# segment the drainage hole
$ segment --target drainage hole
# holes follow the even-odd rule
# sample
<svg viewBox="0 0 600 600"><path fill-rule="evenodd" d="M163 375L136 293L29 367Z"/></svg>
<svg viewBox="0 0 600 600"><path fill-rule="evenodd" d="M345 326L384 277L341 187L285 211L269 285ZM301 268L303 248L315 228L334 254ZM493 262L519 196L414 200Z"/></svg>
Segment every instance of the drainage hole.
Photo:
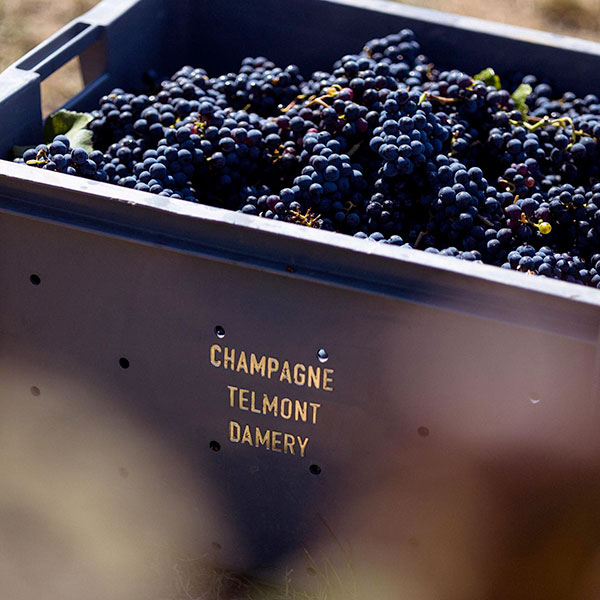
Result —
<svg viewBox="0 0 600 600"><path fill-rule="evenodd" d="M319 475L321 472L321 468L319 465L313 464L311 466L310 464L309 470L312 474L317 475Z"/></svg>
<svg viewBox="0 0 600 600"><path fill-rule="evenodd" d="M124 357L121 357L119 360L119 365L124 369L128 369L130 365L130 363L128 359Z"/></svg>
<svg viewBox="0 0 600 600"><path fill-rule="evenodd" d="M39 275L35 274L31 274L30 277L30 281L32 284L37 286L38 285L41 283L41 279Z"/></svg>
<svg viewBox="0 0 600 600"><path fill-rule="evenodd" d="M225 337L225 330L222 326L218 325L217 325L214 330L216 336L221 339Z"/></svg>
<svg viewBox="0 0 600 600"><path fill-rule="evenodd" d="M38 386L31 386L30 391L33 396L40 396L41 392Z"/></svg>
<svg viewBox="0 0 600 600"><path fill-rule="evenodd" d="M220 443L214 440L209 443L209 448L214 451L217 452L221 449L221 447Z"/></svg>

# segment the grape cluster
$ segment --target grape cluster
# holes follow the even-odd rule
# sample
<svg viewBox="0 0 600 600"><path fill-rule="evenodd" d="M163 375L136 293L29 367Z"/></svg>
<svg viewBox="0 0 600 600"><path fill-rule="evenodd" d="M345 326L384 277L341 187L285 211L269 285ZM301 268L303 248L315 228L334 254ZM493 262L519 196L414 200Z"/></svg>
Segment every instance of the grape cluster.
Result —
<svg viewBox="0 0 600 600"><path fill-rule="evenodd" d="M21 160L30 165L40 167L44 169L75 175L104 182L109 181L109 177L103 167L105 163L105 158L102 152L95 150L90 153L81 148L71 148L69 139L63 135L57 135L50 144L41 144L25 151Z"/></svg>
<svg viewBox="0 0 600 600"><path fill-rule="evenodd" d="M93 135L93 153L71 146L65 135L26 151L18 162L179 199L235 210L248 214L347 234L370 241L406 247L600 288L600 100L596 95L555 94L548 82L527 74L502 89L498 76L469 75L457 69L438 71L423 53L411 30L368 41L357 54L344 55L327 70L303 76L295 65L279 66L264 57L245 57L238 70L214 77L201 68L184 66L149 93L131 93L119 88L101 98L88 126Z"/></svg>

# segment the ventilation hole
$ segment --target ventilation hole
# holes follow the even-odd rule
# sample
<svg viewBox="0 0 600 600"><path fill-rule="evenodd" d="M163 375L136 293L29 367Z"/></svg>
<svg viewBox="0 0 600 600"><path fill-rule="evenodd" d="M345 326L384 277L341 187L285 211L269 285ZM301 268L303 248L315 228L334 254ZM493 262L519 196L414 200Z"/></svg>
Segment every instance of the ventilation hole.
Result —
<svg viewBox="0 0 600 600"><path fill-rule="evenodd" d="M119 360L119 365L124 369L128 369L130 365L130 363L128 359L124 357L121 357Z"/></svg>
<svg viewBox="0 0 600 600"><path fill-rule="evenodd" d="M84 84L78 56L68 62L44 80L40 86L40 91L42 102L42 117L44 118L62 106L68 100L84 89Z"/></svg>
<svg viewBox="0 0 600 600"><path fill-rule="evenodd" d="M219 325L215 327L214 331L216 336L221 339L225 337L225 329L221 326Z"/></svg>
<svg viewBox="0 0 600 600"><path fill-rule="evenodd" d="M320 362L323 363L327 362L329 357L327 351L323 348L322 348L317 351L317 357Z"/></svg>
<svg viewBox="0 0 600 600"><path fill-rule="evenodd" d="M33 396L40 396L41 392L38 386L31 386L30 391Z"/></svg>
<svg viewBox="0 0 600 600"><path fill-rule="evenodd" d="M221 550L222 547L221 546L218 542L213 542L212 544L212 548L215 550Z"/></svg>
<svg viewBox="0 0 600 600"><path fill-rule="evenodd" d="M419 436L424 437L425 437L429 436L430 432L428 428L423 426L420 426L417 431Z"/></svg>
<svg viewBox="0 0 600 600"><path fill-rule="evenodd" d="M221 448L220 443L216 441L212 440L209 444L210 449L216 452L218 452Z"/></svg>
<svg viewBox="0 0 600 600"><path fill-rule="evenodd" d="M123 467L120 467L119 470L119 475L124 478L126 478L129 476L129 472L127 468Z"/></svg>
<svg viewBox="0 0 600 600"><path fill-rule="evenodd" d="M38 285L41 283L41 279L39 275L35 274L31 274L30 277L30 281L32 284L37 286Z"/></svg>
<svg viewBox="0 0 600 600"><path fill-rule="evenodd" d="M311 466L310 464L309 470L312 474L317 475L319 475L321 472L321 468L319 465L313 464Z"/></svg>

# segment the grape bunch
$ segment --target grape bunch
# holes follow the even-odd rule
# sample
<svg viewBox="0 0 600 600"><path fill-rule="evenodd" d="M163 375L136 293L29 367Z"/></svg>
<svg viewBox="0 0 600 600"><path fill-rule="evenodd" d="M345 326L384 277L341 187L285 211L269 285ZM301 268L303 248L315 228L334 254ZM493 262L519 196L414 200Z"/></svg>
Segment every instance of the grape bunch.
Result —
<svg viewBox="0 0 600 600"><path fill-rule="evenodd" d="M490 68L474 75L456 69L440 70L425 56L413 32L408 29L366 42L357 53L344 55L328 69L302 75L296 65L278 65L264 57L246 57L237 70L213 77L200 67L184 66L147 94L115 89L101 98L88 126L93 140L93 152L72 146L65 135L28 150L16 162L178 199L220 207L252 215L355 236L366 241L389 244L600 288L600 99L593 94L555 93L549 82L531 74L508 79L508 90Z"/></svg>
<svg viewBox="0 0 600 600"><path fill-rule="evenodd" d="M41 167L48 170L52 170L104 182L109 181L108 175L103 169L105 161L104 154L96 150L90 153L81 148L71 148L69 139L63 135L57 135L49 145L41 144L34 148L25 151L22 160L29 165Z"/></svg>

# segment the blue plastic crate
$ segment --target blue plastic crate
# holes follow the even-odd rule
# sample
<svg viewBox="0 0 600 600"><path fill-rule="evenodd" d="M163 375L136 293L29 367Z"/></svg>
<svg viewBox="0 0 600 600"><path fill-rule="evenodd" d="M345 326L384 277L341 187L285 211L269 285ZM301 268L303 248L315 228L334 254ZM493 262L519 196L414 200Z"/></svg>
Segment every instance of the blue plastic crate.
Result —
<svg viewBox="0 0 600 600"><path fill-rule="evenodd" d="M598 347L600 300L597 290L253 217L0 161L0 416L0 572L6 597L19 600L41 593L49 600L166 597L192 565L217 564L283 581L291 570L293 582L318 589L338 576L368 597L397 599L568 598L591 578L582 565L596 555L598 532ZM281 63L296 62L304 72L326 64L369 38L410 26L433 61L475 72L486 66L549 74L561 88L580 91L597 84L598 44L380 1L211 2L105 0L0 74L0 151L41 138L40 80L79 54L87 87L66 106L90 110L101 94L116 86L128 87L149 67L167 75L186 62L217 72L234 68L242 56L264 54Z"/></svg>

